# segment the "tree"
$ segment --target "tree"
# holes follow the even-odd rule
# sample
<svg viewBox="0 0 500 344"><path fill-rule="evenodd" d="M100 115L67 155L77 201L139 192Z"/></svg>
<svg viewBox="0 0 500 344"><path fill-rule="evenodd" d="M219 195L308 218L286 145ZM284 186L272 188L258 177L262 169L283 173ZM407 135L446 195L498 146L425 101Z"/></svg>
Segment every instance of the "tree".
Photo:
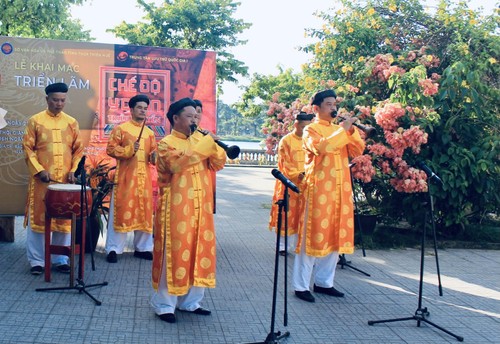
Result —
<svg viewBox="0 0 500 344"><path fill-rule="evenodd" d="M246 118L236 109L219 100L217 104L218 113L217 116L218 119L217 124L217 135L243 136L263 137L260 130L264 121L263 117L251 118Z"/></svg>
<svg viewBox="0 0 500 344"><path fill-rule="evenodd" d="M272 99L274 94L279 94L280 101L287 105L289 105L299 97L303 92L303 88L301 85L301 74L294 74L292 69L283 70L282 66L278 66L278 75L262 75L255 72L248 86L244 87L244 91L241 97L241 101L235 104L236 107L245 117L254 118L266 112L268 107L268 101Z"/></svg>
<svg viewBox="0 0 500 344"><path fill-rule="evenodd" d="M355 1L341 0L343 8L336 12L319 14L325 21L324 28L308 32L319 41L305 48L315 55L304 71L304 99L319 89L333 86L338 94L342 115L348 116L360 112L360 118L378 128L378 135L367 141L367 153L358 159L353 169L354 175L363 182L365 191L374 194L387 217L396 220L405 219L414 224L422 218L421 201L425 199L427 179L423 171L416 168L418 161L429 161L430 167L441 175L444 185L435 189L437 214L442 228L465 228L466 223L479 223L490 213L499 213L500 197L496 190L500 182L500 172L499 63L500 39L498 35L498 12L486 17L468 8L464 1L456 5L450 1L441 0L435 13L426 13L417 0L393 0ZM270 103L274 118L285 117L291 111L298 111L299 107L277 108L275 103Z"/></svg>
<svg viewBox="0 0 500 344"><path fill-rule="evenodd" d="M240 123L243 117L239 112L223 102L219 100L217 103L217 135L229 135L234 136L239 135L238 128L240 127Z"/></svg>
<svg viewBox="0 0 500 344"><path fill-rule="evenodd" d="M147 12L144 18L147 22L139 22L135 24L129 24L124 21L113 29L107 30L133 44L188 49L213 50L217 52L217 77L219 85L222 81L236 82L236 75L246 76L248 68L231 53L227 49L247 42L237 38L237 36L252 25L240 19L232 18L240 3L229 0L166 0L161 6L157 7L152 3L148 3L143 0L137 0L138 4Z"/></svg>
<svg viewBox="0 0 500 344"><path fill-rule="evenodd" d="M84 30L79 20L71 19L70 10L70 5L80 5L87 0L46 0L42 1L28 0L0 0L0 35L9 36L15 36L31 38L42 38L66 40L87 41L93 40L89 30Z"/></svg>

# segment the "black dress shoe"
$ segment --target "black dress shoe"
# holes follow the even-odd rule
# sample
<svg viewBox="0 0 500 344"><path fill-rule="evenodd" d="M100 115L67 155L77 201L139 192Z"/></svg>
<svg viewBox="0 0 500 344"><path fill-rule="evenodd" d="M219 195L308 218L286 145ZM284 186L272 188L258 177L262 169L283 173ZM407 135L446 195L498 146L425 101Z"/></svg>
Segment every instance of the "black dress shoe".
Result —
<svg viewBox="0 0 500 344"><path fill-rule="evenodd" d="M151 260L153 259L153 255L152 252L146 251L142 252L138 251L134 251L134 257L135 257L147 260Z"/></svg>
<svg viewBox="0 0 500 344"><path fill-rule="evenodd" d="M313 287L314 292L320 293L335 297L344 297L344 293L341 292L335 289L334 287L328 288L321 287L314 285L314 289Z"/></svg>
<svg viewBox="0 0 500 344"><path fill-rule="evenodd" d="M194 314L207 316L211 314L211 311L202 307L200 307L192 311L187 310L183 310L179 309L180 311L185 312L191 313Z"/></svg>
<svg viewBox="0 0 500 344"><path fill-rule="evenodd" d="M156 315L163 321L170 323L174 323L176 322L176 318L174 313L166 313L162 314Z"/></svg>
<svg viewBox="0 0 500 344"><path fill-rule="evenodd" d="M34 266L30 269L30 273L33 275L39 275L43 273L43 269L45 269L41 266Z"/></svg>
<svg viewBox="0 0 500 344"><path fill-rule="evenodd" d="M315 298L314 297L309 290L305 290L307 291L295 291L295 294L298 298L308 302L315 302Z"/></svg>
<svg viewBox="0 0 500 344"><path fill-rule="evenodd" d="M106 262L113 263L117 263L117 253L114 251L110 251L107 256L106 260L108 261Z"/></svg>
<svg viewBox="0 0 500 344"><path fill-rule="evenodd" d="M288 253L284 250L280 250L279 253L280 256L286 256L287 254Z"/></svg>
<svg viewBox="0 0 500 344"><path fill-rule="evenodd" d="M60 264L55 267L58 272L65 273L70 273L71 271L71 267L67 264Z"/></svg>

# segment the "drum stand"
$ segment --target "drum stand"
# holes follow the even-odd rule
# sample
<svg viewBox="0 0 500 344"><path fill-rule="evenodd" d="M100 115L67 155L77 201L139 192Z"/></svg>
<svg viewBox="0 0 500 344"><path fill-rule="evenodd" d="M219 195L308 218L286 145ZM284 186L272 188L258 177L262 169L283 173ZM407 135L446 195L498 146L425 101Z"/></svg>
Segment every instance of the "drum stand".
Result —
<svg viewBox="0 0 500 344"><path fill-rule="evenodd" d="M284 318L283 323L286 328L288 320L287 307L287 263L288 253L287 255L288 243L288 186L283 182L284 188L285 186L283 199L279 200L276 204L279 206L277 223L276 236L275 263L274 274L273 293L270 331L265 340L261 342L246 343L249 344L277 344L282 339L290 335L289 331L282 333L279 331L275 332L275 319L276 309L277 289L279 265L280 237L282 224L283 210L284 212L284 238L285 242L284 283Z"/></svg>
<svg viewBox="0 0 500 344"><path fill-rule="evenodd" d="M83 293L90 297L98 307L102 302L98 300L86 290L86 288L99 287L108 285L107 281L100 283L86 285L83 279L85 254L85 237L86 229L85 227L88 222L88 203L87 196L85 189L86 174L84 168L82 168L81 175L82 184L81 182L80 205L80 216L78 220L80 224L79 242L79 253L78 276L76 279L76 286L73 281L74 275L74 267L76 243L75 245L77 233L76 228L76 214L72 215L71 243L70 256L70 265L71 269L70 276L70 287L38 288L35 291L46 291L69 290L77 290L80 294Z"/></svg>
<svg viewBox="0 0 500 344"><path fill-rule="evenodd" d="M420 327L421 322L426 323L446 333L451 336L455 337L458 341L462 342L464 338L455 334L432 322L426 318L431 314L426 307L422 307L423 276L424 268L424 258L425 244L427 220L427 211L424 220L421 242L420 271L418 299L418 306L413 316L407 317L373 321L368 321L368 325L371 326L378 323L395 322L411 320L417 321L417 327ZM434 218L434 213L433 198L429 190L428 192L430 212L434 243L434 249L435 253L439 286L439 295L443 296L440 275L437 251L436 234Z"/></svg>

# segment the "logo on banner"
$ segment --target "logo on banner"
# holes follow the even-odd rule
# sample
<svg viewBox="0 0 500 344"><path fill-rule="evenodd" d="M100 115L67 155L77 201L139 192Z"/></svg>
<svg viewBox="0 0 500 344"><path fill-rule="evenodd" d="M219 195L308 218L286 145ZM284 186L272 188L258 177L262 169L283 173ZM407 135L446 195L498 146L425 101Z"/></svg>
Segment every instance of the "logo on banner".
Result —
<svg viewBox="0 0 500 344"><path fill-rule="evenodd" d="M0 48L3 54L7 55L11 54L14 50L12 45L10 43L6 42L1 45L1 48Z"/></svg>
<svg viewBox="0 0 500 344"><path fill-rule="evenodd" d="M102 66L100 69L100 89L99 91L100 107L99 111L100 115L99 121L101 130L99 132L99 140L104 141L108 139L112 129L116 126L131 119L130 109L128 105L129 99L138 94L143 94L149 97L150 101L147 114L146 125L153 130L157 139L163 138L165 131L166 119L165 115L170 99L170 82L171 78L169 70L160 70L119 67Z"/></svg>

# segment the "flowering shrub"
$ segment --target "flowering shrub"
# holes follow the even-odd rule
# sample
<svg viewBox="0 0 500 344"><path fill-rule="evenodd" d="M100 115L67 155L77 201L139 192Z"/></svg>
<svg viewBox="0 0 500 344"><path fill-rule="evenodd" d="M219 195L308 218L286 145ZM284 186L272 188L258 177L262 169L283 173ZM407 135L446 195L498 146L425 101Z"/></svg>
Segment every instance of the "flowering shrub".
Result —
<svg viewBox="0 0 500 344"><path fill-rule="evenodd" d="M299 98L288 107L283 103L279 103L279 93L275 93L272 99L269 103L269 108L267 112L268 117L263 127L262 132L267 136L265 140L266 148L266 153L271 155L276 154L278 144L282 137L289 133L292 129L296 114L298 114L301 110L310 113L310 106L305 105Z"/></svg>
<svg viewBox="0 0 500 344"><path fill-rule="evenodd" d="M496 57L500 39L495 33L498 27L498 14L483 18L475 11L468 9L466 1L456 5L442 0L434 13L426 13L418 0L395 0L355 1L341 0L339 10L319 14L325 23L321 29L309 31L309 35L318 41L303 49L315 55L303 69L301 84L303 96L291 107L280 106L276 99L270 102L267 133L273 137L267 141L268 152L274 151L278 141L290 128L289 117L301 108L316 91L333 87L337 93L339 112L346 116L357 114L363 123L371 125L377 129L377 135L366 139L367 147L365 154L354 159L353 175L361 185L367 199L375 200L375 204L386 217L395 220L405 219L412 223L422 219L424 192L429 190L426 173L415 167L423 160L441 175L444 185L434 188L439 222L448 226L458 224L463 227L469 221L480 221L488 212L498 213L500 206L500 195L495 190L500 182L500 122L498 110L500 67Z"/></svg>

